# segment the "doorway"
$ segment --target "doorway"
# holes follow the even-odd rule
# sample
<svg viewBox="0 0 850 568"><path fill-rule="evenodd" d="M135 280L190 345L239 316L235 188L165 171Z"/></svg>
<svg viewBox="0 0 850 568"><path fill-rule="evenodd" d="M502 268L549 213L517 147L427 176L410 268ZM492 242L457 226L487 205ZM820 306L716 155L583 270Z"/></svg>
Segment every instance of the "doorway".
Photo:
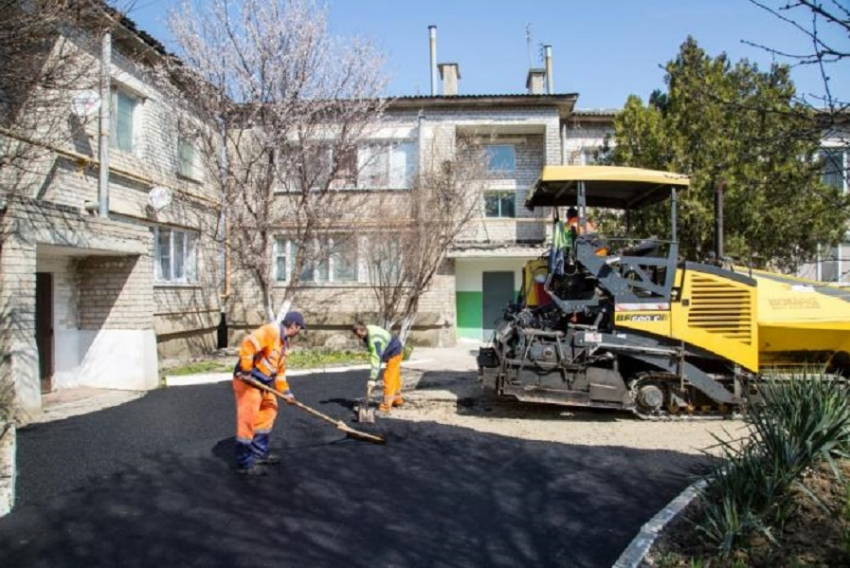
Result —
<svg viewBox="0 0 850 568"><path fill-rule="evenodd" d="M53 320L53 274L49 273L40 272L36 274L36 297L35 330L36 342L39 361L39 371L41 390L42 394L52 392L52 380L54 371Z"/></svg>
<svg viewBox="0 0 850 568"><path fill-rule="evenodd" d="M510 271L499 271L497 272L483 272L482 293L482 340L489 340L498 321L502 319L505 308L514 298L514 273Z"/></svg>

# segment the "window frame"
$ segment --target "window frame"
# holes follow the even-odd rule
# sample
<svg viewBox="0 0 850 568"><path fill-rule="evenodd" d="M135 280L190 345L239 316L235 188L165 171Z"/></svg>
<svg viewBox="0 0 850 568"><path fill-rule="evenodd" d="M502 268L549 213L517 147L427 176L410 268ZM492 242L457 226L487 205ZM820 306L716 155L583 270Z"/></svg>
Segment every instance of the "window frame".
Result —
<svg viewBox="0 0 850 568"><path fill-rule="evenodd" d="M484 190L483 202L484 217L487 219L516 219L516 203L517 191L514 189L495 189L493 190ZM498 200L498 215L490 215L488 211L488 198L492 198L497 196ZM512 202L511 207L512 210L510 215L503 214L503 205L505 197L511 197Z"/></svg>
<svg viewBox="0 0 850 568"><path fill-rule="evenodd" d="M110 94L110 149L129 154L135 154L136 152L140 125L139 114L140 109L143 102L143 98L127 89L117 86L112 86ZM130 110L129 129L129 148L125 147L122 142L119 142L119 133L118 129L119 121L119 100L121 96L131 102L132 106Z"/></svg>
<svg viewBox="0 0 850 568"><path fill-rule="evenodd" d="M155 257L154 262L154 279L157 284L179 284L194 285L198 283L198 236L195 232L169 227L156 226L154 230ZM168 232L167 258L169 266L167 279L163 273L162 266L164 249L163 244L163 232ZM175 235L181 235L181 241L179 257L175 252ZM181 277L173 277L176 271L176 263L179 259L182 272Z"/></svg>
<svg viewBox="0 0 850 568"><path fill-rule="evenodd" d="M332 234L322 237L329 251L327 258L323 259L320 264L314 267L305 267L299 279L299 284L316 285L348 285L361 283L360 254L360 247L356 235L352 234L345 239L340 239L340 242L346 242L353 250L354 258L351 264L354 272L352 279L339 279L338 276L334 249L336 245ZM286 284L290 282L293 271L293 265L298 245L291 239L285 235L275 235L273 247L274 284ZM278 261L283 258L285 275L284 279L280 279L280 266ZM308 271L312 271L313 277L307 278L303 275ZM316 278L317 273L320 277Z"/></svg>
<svg viewBox="0 0 850 568"><path fill-rule="evenodd" d="M197 151L193 138L188 136L179 135L177 145L177 174L184 178L192 180L198 180ZM190 150L189 163L189 171L184 170L186 162L184 159L184 150Z"/></svg>
<svg viewBox="0 0 850 568"><path fill-rule="evenodd" d="M493 143L489 144L484 144L484 149L487 157L486 170L489 174L494 175L515 174L517 170L517 149L516 144L508 143ZM510 154L509 159L500 158L493 153L498 149L510 149ZM502 162L506 162L506 165L502 166Z"/></svg>
<svg viewBox="0 0 850 568"><path fill-rule="evenodd" d="M356 183L356 188L361 189L405 190L413 187L419 167L418 144L415 139L403 139L379 140L370 140L359 147L357 153L357 163L358 167ZM375 166L372 162L378 159L384 171L375 173L371 171ZM399 154L405 156L404 164L397 163Z"/></svg>

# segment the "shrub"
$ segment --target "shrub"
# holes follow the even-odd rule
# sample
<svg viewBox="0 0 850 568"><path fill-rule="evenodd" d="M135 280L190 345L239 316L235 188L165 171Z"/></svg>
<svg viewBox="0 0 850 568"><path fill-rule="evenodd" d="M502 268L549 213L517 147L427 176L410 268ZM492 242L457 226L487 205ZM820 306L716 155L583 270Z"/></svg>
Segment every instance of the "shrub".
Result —
<svg viewBox="0 0 850 568"><path fill-rule="evenodd" d="M850 448L850 401L847 387L831 377L802 373L788 379L770 378L761 389L762 401L750 405L745 418L750 431L750 442L742 447L738 441L719 440L723 462L712 474L708 486L700 498L704 513L697 530L715 547L721 557L727 557L757 532L776 546L777 537L795 510L794 489L813 496L802 483L803 472L822 460L827 460L836 476L840 474L833 458L847 456Z"/></svg>
<svg viewBox="0 0 850 568"><path fill-rule="evenodd" d="M15 413L15 393L14 384L11 378L8 375L0 379L0 424L2 424L13 420Z"/></svg>

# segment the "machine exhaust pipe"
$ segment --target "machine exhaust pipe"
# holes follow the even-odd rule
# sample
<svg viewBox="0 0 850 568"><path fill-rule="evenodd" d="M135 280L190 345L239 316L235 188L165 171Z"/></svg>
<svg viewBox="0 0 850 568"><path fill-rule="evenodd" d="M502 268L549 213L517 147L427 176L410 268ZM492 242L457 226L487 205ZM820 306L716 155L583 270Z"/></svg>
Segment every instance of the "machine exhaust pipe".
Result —
<svg viewBox="0 0 850 568"><path fill-rule="evenodd" d="M723 238L724 234L723 223L723 193L725 189L725 181L722 180L716 184L715 193L715 254L718 265L721 265L724 257L724 245Z"/></svg>

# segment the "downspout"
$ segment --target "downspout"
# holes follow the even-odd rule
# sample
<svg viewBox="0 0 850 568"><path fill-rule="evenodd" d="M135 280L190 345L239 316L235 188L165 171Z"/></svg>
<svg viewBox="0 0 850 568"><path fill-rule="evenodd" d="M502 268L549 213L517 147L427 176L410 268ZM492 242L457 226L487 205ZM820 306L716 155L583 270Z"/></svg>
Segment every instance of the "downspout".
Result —
<svg viewBox="0 0 850 568"><path fill-rule="evenodd" d="M430 54L431 76L431 95L432 97L436 96L437 90L437 75L436 52L436 25L429 25L429 32Z"/></svg>
<svg viewBox="0 0 850 568"><path fill-rule="evenodd" d="M100 88L101 102L99 112L99 173L98 196L98 210L100 218L109 218L109 165L111 90L110 68L111 64L111 48L112 44L110 31L106 31L103 36L102 41Z"/></svg>

